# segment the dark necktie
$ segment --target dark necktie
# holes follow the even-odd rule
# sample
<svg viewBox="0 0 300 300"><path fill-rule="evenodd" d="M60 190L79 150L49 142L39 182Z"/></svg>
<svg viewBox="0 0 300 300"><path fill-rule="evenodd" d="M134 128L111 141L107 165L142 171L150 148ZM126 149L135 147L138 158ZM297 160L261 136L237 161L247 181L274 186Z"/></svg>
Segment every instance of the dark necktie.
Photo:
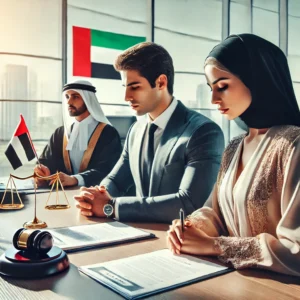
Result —
<svg viewBox="0 0 300 300"><path fill-rule="evenodd" d="M153 123L149 123L148 126L148 146L146 150L144 162L143 167L143 184L145 196L148 196L149 193L150 177L154 155L154 134L158 126Z"/></svg>

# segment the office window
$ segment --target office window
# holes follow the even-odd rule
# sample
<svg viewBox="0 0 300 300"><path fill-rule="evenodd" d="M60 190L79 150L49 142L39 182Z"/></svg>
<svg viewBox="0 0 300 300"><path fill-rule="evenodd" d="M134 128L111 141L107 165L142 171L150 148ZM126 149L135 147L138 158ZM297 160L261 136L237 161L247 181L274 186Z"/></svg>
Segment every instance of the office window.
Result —
<svg viewBox="0 0 300 300"><path fill-rule="evenodd" d="M231 1L230 2L230 26L229 30L230 34L251 33L252 29L251 6L251 0L233 0ZM237 125L235 121L230 121L230 139L241 134L245 132L244 130Z"/></svg>
<svg viewBox="0 0 300 300"><path fill-rule="evenodd" d="M288 3L288 60L295 91L299 106L300 106L300 42L299 38L300 20L300 2L297 0L289 0Z"/></svg>
<svg viewBox="0 0 300 300"><path fill-rule="evenodd" d="M214 115L215 108L210 102L210 93L205 81L203 66L205 59L213 47L221 41L222 35L222 1L212 0L181 0L173 1L171 6L168 0L155 1L155 22L154 41L166 48L173 58L175 72L174 95L187 106L207 115L214 119L221 125L221 120ZM189 18L183 22L182 18Z"/></svg>
<svg viewBox="0 0 300 300"><path fill-rule="evenodd" d="M251 0L233 0L231 1L230 2L230 31L229 29L230 34L251 33Z"/></svg>
<svg viewBox="0 0 300 300"><path fill-rule="evenodd" d="M1 37L0 54L0 176L8 175L13 170L3 153L20 119L19 114L23 114L35 145L39 154L55 128L62 125L61 110L62 60L62 0L50 1L29 0L25 1L11 0L2 0L0 14L1 23L0 32ZM13 173L17 174L32 173L34 160L26 167L22 167Z"/></svg>
<svg viewBox="0 0 300 300"><path fill-rule="evenodd" d="M268 40L278 46L279 44L279 4L278 0L253 0L252 15L253 29L252 33L260 36Z"/></svg>
<svg viewBox="0 0 300 300"><path fill-rule="evenodd" d="M124 89L120 79L111 79L109 74L105 75L101 78L94 74L82 76L74 74L73 63L73 50L74 27L84 28L100 35L104 32L111 35L118 34L117 41L127 37L138 37L137 41L141 41L146 40L147 30L147 0L113 0L109 1L103 0L88 0L84 1L78 0L68 0L68 50L67 81L80 80L87 80L96 86L98 99L102 106L105 114L110 115L132 115L133 113L124 100ZM92 45L91 56L91 60L95 62L108 65L111 72L112 66L116 57L123 50L119 48L115 50L113 45L109 47L105 45L103 46L100 40L100 47L97 48Z"/></svg>

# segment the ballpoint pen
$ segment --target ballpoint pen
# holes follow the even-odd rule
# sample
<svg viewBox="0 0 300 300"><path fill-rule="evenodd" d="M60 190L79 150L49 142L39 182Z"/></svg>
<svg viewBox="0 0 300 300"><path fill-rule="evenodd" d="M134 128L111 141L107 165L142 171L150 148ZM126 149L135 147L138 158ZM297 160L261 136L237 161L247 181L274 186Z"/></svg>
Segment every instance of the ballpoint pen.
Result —
<svg viewBox="0 0 300 300"><path fill-rule="evenodd" d="M182 232L184 232L184 212L182 208L181 208L179 212L179 215L181 223Z"/></svg>

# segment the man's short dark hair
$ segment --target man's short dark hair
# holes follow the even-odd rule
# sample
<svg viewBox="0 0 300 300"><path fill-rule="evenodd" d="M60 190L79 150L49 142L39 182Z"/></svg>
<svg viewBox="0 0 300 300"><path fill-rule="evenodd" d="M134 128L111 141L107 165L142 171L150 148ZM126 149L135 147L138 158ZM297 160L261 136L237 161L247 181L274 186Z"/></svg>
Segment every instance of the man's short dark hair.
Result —
<svg viewBox="0 0 300 300"><path fill-rule="evenodd" d="M143 42L129 48L122 53L118 56L115 62L114 67L117 71L134 70L138 71L140 75L146 78L153 89L155 86L155 80L162 74L166 75L168 82L167 86L169 94L173 96L174 72L173 61L169 53L161 46L157 44L150 42Z"/></svg>

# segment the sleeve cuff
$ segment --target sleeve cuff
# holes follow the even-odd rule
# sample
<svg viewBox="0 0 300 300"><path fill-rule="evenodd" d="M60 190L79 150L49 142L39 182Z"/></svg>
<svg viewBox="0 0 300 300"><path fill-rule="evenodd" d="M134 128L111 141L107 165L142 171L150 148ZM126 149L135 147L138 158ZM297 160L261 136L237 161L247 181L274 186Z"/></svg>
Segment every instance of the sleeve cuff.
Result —
<svg viewBox="0 0 300 300"><path fill-rule="evenodd" d="M241 237L226 237L222 236L215 239L215 246L220 250L222 254L218 257L223 263L227 263L232 264L234 268L239 269L255 266L262 260L262 252L260 243L258 237L239 238Z"/></svg>
<svg viewBox="0 0 300 300"><path fill-rule="evenodd" d="M72 175L72 177L76 178L78 182L78 186L85 186L85 182L82 176L77 174L78 175Z"/></svg>
<svg viewBox="0 0 300 300"><path fill-rule="evenodd" d="M115 198L114 211L116 221L117 220L119 220L119 203L120 199L119 198Z"/></svg>

